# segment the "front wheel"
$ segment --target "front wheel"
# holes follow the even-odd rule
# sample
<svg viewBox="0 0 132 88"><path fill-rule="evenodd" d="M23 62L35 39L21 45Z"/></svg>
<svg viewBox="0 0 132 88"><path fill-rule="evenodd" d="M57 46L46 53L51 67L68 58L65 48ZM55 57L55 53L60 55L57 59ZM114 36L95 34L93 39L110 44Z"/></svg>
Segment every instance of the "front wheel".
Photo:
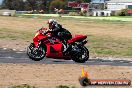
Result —
<svg viewBox="0 0 132 88"><path fill-rule="evenodd" d="M85 63L89 58L89 50L84 46L79 47L77 48L81 51L73 56L73 61L80 63Z"/></svg>
<svg viewBox="0 0 132 88"><path fill-rule="evenodd" d="M27 54L29 57L31 59L35 61L39 61L43 59L44 58L46 53L45 52L44 48L42 47L36 48L32 42L27 48Z"/></svg>

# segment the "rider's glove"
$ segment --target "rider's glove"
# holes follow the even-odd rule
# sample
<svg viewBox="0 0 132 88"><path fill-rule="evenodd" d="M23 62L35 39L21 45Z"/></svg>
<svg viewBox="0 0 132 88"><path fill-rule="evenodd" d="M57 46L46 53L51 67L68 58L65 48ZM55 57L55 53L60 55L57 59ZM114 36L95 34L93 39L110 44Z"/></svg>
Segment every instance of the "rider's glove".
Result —
<svg viewBox="0 0 132 88"><path fill-rule="evenodd" d="M41 34L46 35L47 33L47 31L45 31Z"/></svg>
<svg viewBox="0 0 132 88"><path fill-rule="evenodd" d="M63 34L64 33L58 32L58 36L62 36Z"/></svg>

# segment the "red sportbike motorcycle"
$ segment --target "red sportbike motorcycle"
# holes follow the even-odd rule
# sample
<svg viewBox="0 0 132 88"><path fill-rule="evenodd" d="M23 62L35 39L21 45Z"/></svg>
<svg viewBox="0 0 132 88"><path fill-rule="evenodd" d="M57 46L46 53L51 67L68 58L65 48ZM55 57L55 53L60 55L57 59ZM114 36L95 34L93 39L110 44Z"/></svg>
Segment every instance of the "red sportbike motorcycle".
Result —
<svg viewBox="0 0 132 88"><path fill-rule="evenodd" d="M46 30L46 28L42 28L38 30L34 38L33 39L33 43L30 44L27 48L27 55L28 55L30 59L37 61L39 61L43 59L44 57L58 59L72 60L79 63L83 63L89 59L89 53L88 49L84 46L87 42L86 37L87 39L87 36L81 35L74 35L76 36L72 38L67 41L67 42L69 46L68 51L64 53L63 52L63 51L65 47L62 42L58 39L54 37L53 37L51 33L47 33Z"/></svg>

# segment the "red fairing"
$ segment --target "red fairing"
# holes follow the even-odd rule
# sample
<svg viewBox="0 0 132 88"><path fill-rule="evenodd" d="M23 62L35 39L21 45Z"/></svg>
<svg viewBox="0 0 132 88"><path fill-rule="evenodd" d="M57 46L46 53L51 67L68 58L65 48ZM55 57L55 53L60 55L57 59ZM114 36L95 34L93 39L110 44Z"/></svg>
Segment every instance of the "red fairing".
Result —
<svg viewBox="0 0 132 88"><path fill-rule="evenodd" d="M37 42L42 39L47 37L47 36L42 34L43 31L47 30L47 28L42 28L42 29L37 31L35 37L33 39L34 42Z"/></svg>
<svg viewBox="0 0 132 88"><path fill-rule="evenodd" d="M40 40L44 38L45 38L47 37L41 34L38 34L37 36L33 38L34 43L35 42L39 42L37 41Z"/></svg>
<svg viewBox="0 0 132 88"><path fill-rule="evenodd" d="M73 43L74 42L81 41L87 38L87 36L85 35L75 35L72 39L68 40L68 43Z"/></svg>
<svg viewBox="0 0 132 88"><path fill-rule="evenodd" d="M62 50L63 45L62 44L58 44L50 45L47 44L47 52L46 57L48 57L61 58L63 56L62 52L61 48Z"/></svg>
<svg viewBox="0 0 132 88"><path fill-rule="evenodd" d="M47 44L46 47L47 45L47 52L46 57L51 58L61 59L70 60L72 58L69 56L64 56L62 52L63 45L62 44L62 43L58 44L52 45Z"/></svg>
<svg viewBox="0 0 132 88"><path fill-rule="evenodd" d="M44 39L42 38L46 38L47 37L43 35L38 32L38 34L36 33L38 35L33 38L34 44L36 46L36 48L39 42L39 40Z"/></svg>
<svg viewBox="0 0 132 88"><path fill-rule="evenodd" d="M40 42L34 42L35 47L37 47L39 43Z"/></svg>

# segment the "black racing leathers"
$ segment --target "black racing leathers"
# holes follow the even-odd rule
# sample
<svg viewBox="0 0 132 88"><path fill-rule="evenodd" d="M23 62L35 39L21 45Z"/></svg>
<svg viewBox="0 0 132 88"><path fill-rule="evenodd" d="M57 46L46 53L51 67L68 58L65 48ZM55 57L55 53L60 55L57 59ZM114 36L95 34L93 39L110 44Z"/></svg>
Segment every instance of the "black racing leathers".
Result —
<svg viewBox="0 0 132 88"><path fill-rule="evenodd" d="M51 29L53 30L49 32L53 33L54 37L58 38L63 42L68 40L72 38L72 34L67 30L65 28L61 28L63 27L59 24L55 25L54 29Z"/></svg>

